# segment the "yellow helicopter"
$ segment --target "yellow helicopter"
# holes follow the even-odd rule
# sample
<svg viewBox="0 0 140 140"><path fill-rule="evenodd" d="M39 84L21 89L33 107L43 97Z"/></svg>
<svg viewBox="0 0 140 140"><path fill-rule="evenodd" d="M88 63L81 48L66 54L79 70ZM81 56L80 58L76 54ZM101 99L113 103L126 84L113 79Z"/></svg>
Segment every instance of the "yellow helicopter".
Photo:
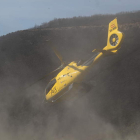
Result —
<svg viewBox="0 0 140 140"><path fill-rule="evenodd" d="M92 51L93 53L92 57L85 61L80 61L78 62L74 61L68 64L65 64L62 57L56 49L54 49L54 51L57 56L60 60L62 65L52 72L62 69L57 75L57 76L50 81L45 89L46 101L53 102L54 102L64 95L66 93L75 87L75 83L81 83L81 82L83 78L91 68L92 67L103 57L107 55L109 55L116 54L119 49L120 49L123 37L124 36L122 32L118 31L117 17L114 20L109 23L108 33L107 44L103 49L95 49Z"/></svg>

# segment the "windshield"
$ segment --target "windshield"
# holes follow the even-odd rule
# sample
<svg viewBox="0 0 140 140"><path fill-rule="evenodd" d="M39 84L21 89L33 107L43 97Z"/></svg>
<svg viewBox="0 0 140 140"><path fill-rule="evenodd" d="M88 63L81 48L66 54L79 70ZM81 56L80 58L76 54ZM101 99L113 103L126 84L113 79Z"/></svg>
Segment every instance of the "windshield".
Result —
<svg viewBox="0 0 140 140"><path fill-rule="evenodd" d="M56 82L56 79L53 79L53 80L49 82L46 88L46 94L49 92Z"/></svg>

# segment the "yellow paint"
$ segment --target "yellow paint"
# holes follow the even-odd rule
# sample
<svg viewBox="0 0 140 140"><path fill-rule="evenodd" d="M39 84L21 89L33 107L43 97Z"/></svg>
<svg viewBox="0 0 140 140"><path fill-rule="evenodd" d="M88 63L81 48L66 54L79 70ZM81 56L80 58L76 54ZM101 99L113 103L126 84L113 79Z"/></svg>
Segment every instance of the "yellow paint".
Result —
<svg viewBox="0 0 140 140"><path fill-rule="evenodd" d="M123 33L119 31L118 32L118 28L117 19L115 19L109 23L108 34L107 42L107 46L105 46L102 50L94 49L93 52L95 51L100 52L95 58L92 63L91 65L87 66L81 66L83 65L77 66L77 63L74 61L70 63L55 77L56 81L56 82L52 88L46 95L46 100L50 100L56 95L62 91L67 88L73 83L79 83L83 77L92 66L98 62L101 58L107 54L116 54L119 48L120 48L120 44L122 43ZM116 34L118 37L118 42L115 47L110 44L110 38L112 34ZM115 40L117 39L113 38L113 42L117 41Z"/></svg>
<svg viewBox="0 0 140 140"><path fill-rule="evenodd" d="M115 42L116 40L116 38L113 38L112 41Z"/></svg>

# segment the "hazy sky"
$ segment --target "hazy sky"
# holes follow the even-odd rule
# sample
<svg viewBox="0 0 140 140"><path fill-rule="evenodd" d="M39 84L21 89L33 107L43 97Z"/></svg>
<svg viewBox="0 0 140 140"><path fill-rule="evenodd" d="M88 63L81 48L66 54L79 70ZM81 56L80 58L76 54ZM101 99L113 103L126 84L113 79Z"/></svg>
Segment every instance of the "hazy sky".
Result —
<svg viewBox="0 0 140 140"><path fill-rule="evenodd" d="M55 18L61 18L77 16L90 16L95 14L116 13L123 11L127 11L140 10L140 0L0 0L0 36L12 32L19 30L27 29L35 26L36 25L34 24L39 25L44 22L47 22L54 19Z"/></svg>

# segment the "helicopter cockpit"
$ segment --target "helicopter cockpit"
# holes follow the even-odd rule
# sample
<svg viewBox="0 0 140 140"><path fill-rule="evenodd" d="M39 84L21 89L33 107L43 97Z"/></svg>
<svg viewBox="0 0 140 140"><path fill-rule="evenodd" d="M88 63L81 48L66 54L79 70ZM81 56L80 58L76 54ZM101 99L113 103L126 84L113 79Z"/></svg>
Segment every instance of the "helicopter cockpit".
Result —
<svg viewBox="0 0 140 140"><path fill-rule="evenodd" d="M48 92L49 92L56 82L56 79L52 79L48 84L45 90L46 95Z"/></svg>

